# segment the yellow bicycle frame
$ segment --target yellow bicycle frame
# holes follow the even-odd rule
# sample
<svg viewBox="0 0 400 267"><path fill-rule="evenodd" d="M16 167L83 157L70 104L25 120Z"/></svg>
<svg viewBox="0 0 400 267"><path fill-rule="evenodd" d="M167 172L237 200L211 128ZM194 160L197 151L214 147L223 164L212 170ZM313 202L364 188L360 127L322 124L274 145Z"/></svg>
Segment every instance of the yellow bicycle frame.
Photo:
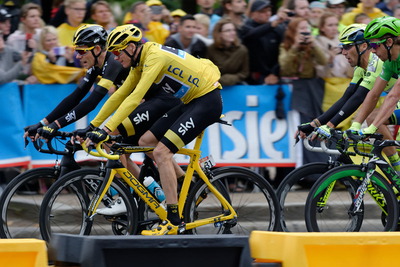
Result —
<svg viewBox="0 0 400 267"><path fill-rule="evenodd" d="M200 148L204 134L204 130L196 139L194 149L182 148L176 153L189 156L189 163L178 200L179 212L181 219L188 194L191 181L195 170L204 183L220 202L224 210L229 211L228 215L223 214L216 216L195 221L186 224L185 229L191 229L208 224L229 220L236 218L237 214L231 205L213 185L203 171L199 163L201 152ZM152 196L145 186L124 167L111 169L106 185L100 195L93 199L89 207L88 215L93 216L100 202L99 200L103 199L111 184L116 174L118 174L154 212L158 215L161 220L167 220L167 212L157 199ZM104 157L110 160L119 160L120 155L113 154L108 154L102 150L102 144L109 139L107 139L96 145L96 151L90 151L89 154L100 157ZM126 153L141 152L149 152L154 148L144 147L132 147L125 150ZM83 148L88 151L86 146L82 144Z"/></svg>

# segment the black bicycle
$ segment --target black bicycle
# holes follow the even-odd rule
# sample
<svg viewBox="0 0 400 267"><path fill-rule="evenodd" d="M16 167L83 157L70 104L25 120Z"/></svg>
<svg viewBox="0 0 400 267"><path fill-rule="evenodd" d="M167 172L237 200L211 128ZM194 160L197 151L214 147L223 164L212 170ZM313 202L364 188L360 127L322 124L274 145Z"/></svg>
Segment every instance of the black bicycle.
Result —
<svg viewBox="0 0 400 267"><path fill-rule="evenodd" d="M50 141L46 143L39 139L33 142L35 149L42 153L53 154L62 156L61 162L57 159L53 167L47 167L31 169L13 178L3 191L0 198L0 209L1 213L0 222L0 238L41 238L39 227L39 213L44 193L58 178L65 174L82 168L75 160L74 157L75 152L82 149L79 145L70 143L69 138L72 134L64 132L58 132L56 136ZM99 168L94 168L81 170L81 174L89 175L95 177L102 176L103 166ZM62 150L57 148L62 146Z"/></svg>
<svg viewBox="0 0 400 267"><path fill-rule="evenodd" d="M304 139L303 143L305 148L311 151L325 153L329 155L329 158L327 162L314 162L306 164L290 172L281 182L276 190L281 209L280 226L280 230L287 232L303 232L307 231L304 216L304 209L309 189L308 187L304 186L304 181L316 181L320 176L333 168L346 164L352 164L353 162L350 156L354 156L356 154L347 150L348 144L343 138L341 132L335 132L329 140L328 147L324 140L320 142L320 147L316 146L317 144L315 141L310 143L309 139ZM336 147L334 149L330 148L332 146Z"/></svg>
<svg viewBox="0 0 400 267"><path fill-rule="evenodd" d="M356 153L369 157L369 160L360 164L353 164L340 166L333 169L321 176L311 189L306 202L305 214L306 224L308 231L323 232L332 232L337 231L341 232L372 231L393 231L398 228L399 212L398 200L400 197L400 177L387 161L382 154L382 148L389 146L399 146L400 142L389 140L381 140L382 136L378 135L362 136L354 135L349 132L348 135L355 143L362 142L367 137L374 140L372 144L372 149L371 153L359 151ZM381 170L380 174L377 170Z"/></svg>

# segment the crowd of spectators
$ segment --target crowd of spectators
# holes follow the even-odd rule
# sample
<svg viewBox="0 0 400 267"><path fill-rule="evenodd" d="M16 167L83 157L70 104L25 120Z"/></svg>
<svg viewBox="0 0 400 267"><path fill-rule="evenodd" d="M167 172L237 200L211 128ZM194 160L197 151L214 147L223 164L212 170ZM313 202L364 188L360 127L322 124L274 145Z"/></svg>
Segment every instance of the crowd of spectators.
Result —
<svg viewBox="0 0 400 267"><path fill-rule="evenodd" d="M337 35L342 28L352 23L367 23L376 17L388 15L400 15L399 0L362 0L354 7L350 6L343 0L308 1L304 0L284 0L281 6L275 6L271 0L197 0L198 14L187 14L182 9L170 10L159 0L135 1L121 19L115 17L113 10L107 1L99 0L53 0L50 20L45 24L41 1L25 1L24 5L19 6L20 1L8 1L0 7L0 32L5 43L0 49L0 64L6 67L0 71L13 75L1 75L24 83L70 83L81 77L83 72L77 71L80 63L74 59L72 48L72 37L76 29L84 23L93 23L102 25L108 32L118 25L132 23L144 31L144 41L153 41L183 50L195 56L209 58L220 68L222 75L221 83L225 85L246 84L274 84L302 79L309 79L339 77L352 77L352 71L338 49ZM13 56L6 59L20 63L12 71L4 61L4 47L13 50ZM43 70L36 67L57 68L61 74L53 79L40 74ZM303 28L298 32L296 28L300 21ZM57 36L50 37L54 31L50 26L56 29ZM291 27L295 32L286 31ZM40 34L45 28L46 34ZM41 64L33 64L39 60ZM9 82L8 78L1 82ZM319 92L317 98L321 98Z"/></svg>

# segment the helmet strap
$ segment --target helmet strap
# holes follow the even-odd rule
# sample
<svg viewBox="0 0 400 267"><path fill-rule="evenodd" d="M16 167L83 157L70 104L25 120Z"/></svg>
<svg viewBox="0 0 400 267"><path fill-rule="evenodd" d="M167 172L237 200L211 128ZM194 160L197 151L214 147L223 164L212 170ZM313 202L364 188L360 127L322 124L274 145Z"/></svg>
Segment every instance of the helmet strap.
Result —
<svg viewBox="0 0 400 267"><path fill-rule="evenodd" d="M360 52L359 45L360 44L356 44L355 46L357 51L358 57L357 62L357 66L361 67L361 58L364 53L369 49L369 46L364 50Z"/></svg>
<svg viewBox="0 0 400 267"><path fill-rule="evenodd" d="M122 51L130 57L131 61L131 65L132 67L136 67L138 65L140 58L140 57L142 50L139 48L141 48L141 45L137 43L135 43L136 48L135 49L133 52L133 54L129 54L126 50L126 49ZM137 53L138 49L140 49L139 53L138 52L137 56L135 61L135 54Z"/></svg>
<svg viewBox="0 0 400 267"><path fill-rule="evenodd" d="M392 37L388 37L387 39L391 39L392 41L392 45L388 46L387 44L386 46L386 42L383 44L386 49L388 58L389 62L390 61L392 60L391 55L391 50L396 42L397 41L397 37L393 36Z"/></svg>
<svg viewBox="0 0 400 267"><path fill-rule="evenodd" d="M391 46L387 46L385 43L384 46L386 48L388 57L388 60L391 61L391 54L390 50L391 50L394 44L394 42Z"/></svg>
<svg viewBox="0 0 400 267"><path fill-rule="evenodd" d="M94 65L95 67L98 63L98 58L101 54L102 51L100 51L97 55L94 53L94 49L90 50L90 51L95 59Z"/></svg>

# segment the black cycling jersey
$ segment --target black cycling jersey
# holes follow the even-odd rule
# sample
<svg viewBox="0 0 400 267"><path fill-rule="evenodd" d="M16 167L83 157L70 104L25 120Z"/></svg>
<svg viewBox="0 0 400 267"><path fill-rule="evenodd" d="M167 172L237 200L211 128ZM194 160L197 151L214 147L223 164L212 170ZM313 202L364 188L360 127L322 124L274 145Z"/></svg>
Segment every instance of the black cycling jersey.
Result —
<svg viewBox="0 0 400 267"><path fill-rule="evenodd" d="M115 60L111 52L107 52L104 63L102 68L94 66L87 70L85 77L81 81L76 89L72 93L62 100L56 108L49 114L45 118L50 122L57 120L62 128L80 119L94 109L112 86L120 87L128 75L131 68L123 68L119 62ZM82 100L86 95L95 82L98 76L101 76L101 78L90 95L83 102Z"/></svg>

